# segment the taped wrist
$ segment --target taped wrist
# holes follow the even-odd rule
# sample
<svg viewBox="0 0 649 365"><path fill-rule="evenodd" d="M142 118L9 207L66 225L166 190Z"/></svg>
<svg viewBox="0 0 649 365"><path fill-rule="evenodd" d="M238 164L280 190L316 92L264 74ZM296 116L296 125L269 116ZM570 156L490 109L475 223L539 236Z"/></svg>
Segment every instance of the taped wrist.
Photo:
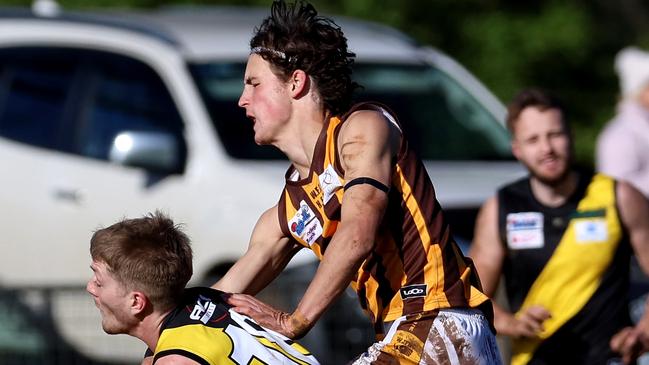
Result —
<svg viewBox="0 0 649 365"><path fill-rule="evenodd" d="M292 331L294 335L294 339L298 339L304 336L310 329L312 327L312 323L304 316L299 312L295 311L294 313L290 314L289 318Z"/></svg>

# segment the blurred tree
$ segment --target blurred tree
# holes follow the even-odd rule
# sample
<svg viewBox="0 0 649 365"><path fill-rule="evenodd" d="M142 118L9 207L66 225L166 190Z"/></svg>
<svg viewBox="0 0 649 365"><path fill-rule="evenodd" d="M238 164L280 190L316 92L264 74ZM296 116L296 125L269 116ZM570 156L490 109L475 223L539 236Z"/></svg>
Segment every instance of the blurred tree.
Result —
<svg viewBox="0 0 649 365"><path fill-rule="evenodd" d="M598 90L593 81L611 84L610 80L605 81L595 75L595 61L591 56L597 41L592 35L596 33L592 17L584 8L575 3L548 2L538 6L525 9L514 7L508 11L503 10L468 16L462 21L461 30L464 47L458 51L457 56L503 99L508 101L520 88L532 85L543 87L553 91L566 101L577 130L576 136L578 159L583 163L590 164L593 156L592 143L583 144L584 125L590 125L594 116L608 113L608 106L613 100L603 100L599 103L592 103L594 96L587 91ZM610 99L607 93L602 99ZM598 110L593 110L593 105L597 105Z"/></svg>

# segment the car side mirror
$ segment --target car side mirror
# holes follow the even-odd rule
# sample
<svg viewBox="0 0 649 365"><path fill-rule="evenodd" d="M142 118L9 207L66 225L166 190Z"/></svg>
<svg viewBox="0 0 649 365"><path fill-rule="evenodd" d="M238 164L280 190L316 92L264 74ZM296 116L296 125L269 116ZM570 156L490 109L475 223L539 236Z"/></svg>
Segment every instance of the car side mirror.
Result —
<svg viewBox="0 0 649 365"><path fill-rule="evenodd" d="M181 170L180 161L179 145L176 137L170 133L155 131L122 131L114 137L109 154L109 160L120 165L143 168L149 171L164 174L170 174L177 173Z"/></svg>

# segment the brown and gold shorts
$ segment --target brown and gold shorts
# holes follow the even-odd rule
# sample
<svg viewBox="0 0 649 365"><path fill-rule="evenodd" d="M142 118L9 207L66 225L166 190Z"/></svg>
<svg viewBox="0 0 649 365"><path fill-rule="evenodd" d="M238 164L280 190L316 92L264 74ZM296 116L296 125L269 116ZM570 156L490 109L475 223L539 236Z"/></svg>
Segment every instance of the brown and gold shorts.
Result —
<svg viewBox="0 0 649 365"><path fill-rule="evenodd" d="M480 310L474 309L443 309L432 311L412 314L398 318L391 325L384 339L370 346L367 351L352 362L353 365L404 364L475 365L498 365L502 364L495 337L491 330L488 322Z"/></svg>

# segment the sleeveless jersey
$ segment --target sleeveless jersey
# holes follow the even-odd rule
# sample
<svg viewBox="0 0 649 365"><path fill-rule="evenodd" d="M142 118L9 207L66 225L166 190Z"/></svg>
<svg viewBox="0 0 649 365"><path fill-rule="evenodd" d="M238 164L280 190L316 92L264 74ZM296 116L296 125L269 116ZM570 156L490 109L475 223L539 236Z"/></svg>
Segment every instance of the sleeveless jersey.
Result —
<svg viewBox="0 0 649 365"><path fill-rule="evenodd" d="M609 340L618 330L630 324L626 300L629 283L629 265L631 247L620 223L616 206L615 181L605 175L581 172L576 190L564 205L554 208L544 206L533 197L528 177L508 185L498 191L500 236L507 253L504 263L504 272L507 296L513 313L534 305L541 305L551 311L552 317L546 321L538 340L514 340L512 364L606 364L607 360L616 356L609 348Z"/></svg>
<svg viewBox="0 0 649 365"><path fill-rule="evenodd" d="M374 250L362 263L351 285L356 290L362 306L373 322L376 333L383 333L383 324L404 315L441 308L460 307L477 307L484 303L488 305L486 312L491 313L490 301L479 289L480 285L471 260L464 257L455 243L436 197L432 183L422 163L409 148L402 135L400 149L393 163L388 205L378 231ZM321 259L339 223L345 183L344 172L338 152L337 139L341 126L353 111L361 109L374 109L388 116L398 127L398 123L383 107L368 103L356 105L343 118L333 117L326 121L316 144L309 174L306 178L296 181L291 178L296 172L292 165L286 173L286 184L278 205L280 224L285 235L292 238L302 245L309 248Z"/></svg>
<svg viewBox="0 0 649 365"><path fill-rule="evenodd" d="M314 356L297 343L273 331L264 329L247 317L230 310L221 297L222 292L209 288L198 287L186 290L181 305L169 314L161 326L161 333L154 354L154 364L159 358L172 354L185 356L203 365L294 364L306 365L319 363Z"/></svg>

